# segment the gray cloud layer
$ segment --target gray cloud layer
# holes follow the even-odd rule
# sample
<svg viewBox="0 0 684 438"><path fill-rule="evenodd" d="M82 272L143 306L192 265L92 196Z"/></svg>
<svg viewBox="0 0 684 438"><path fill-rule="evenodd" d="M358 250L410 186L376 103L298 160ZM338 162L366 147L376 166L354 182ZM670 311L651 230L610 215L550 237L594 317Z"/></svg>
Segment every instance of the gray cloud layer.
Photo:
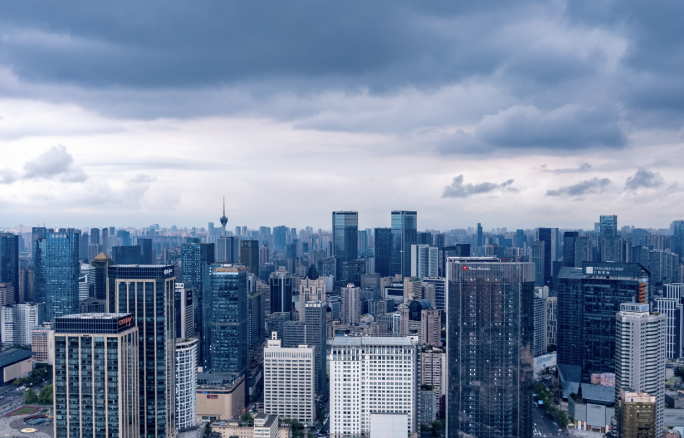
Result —
<svg viewBox="0 0 684 438"><path fill-rule="evenodd" d="M568 197L580 196L590 194L602 193L611 183L610 179L606 178L598 178L596 177L590 180L585 180L575 184L554 190L547 190L547 196L570 196Z"/></svg>
<svg viewBox="0 0 684 438"><path fill-rule="evenodd" d="M627 178L625 186L625 190L633 192L643 188L648 189L660 188L665 182L659 173L650 171L644 168L639 168L633 176Z"/></svg>
<svg viewBox="0 0 684 438"><path fill-rule="evenodd" d="M445 187L442 196L446 198L449 197L465 198L473 195L490 193L499 191L504 192L517 192L518 190L512 186L514 181L513 179L500 183L485 182L476 184L464 184L464 175L460 175L455 177L450 185Z"/></svg>
<svg viewBox="0 0 684 438"><path fill-rule="evenodd" d="M646 4L633 0L615 3L522 1L518 2L493 1L465 5L447 1L422 2L396 1L325 3L308 0L280 3L241 3L213 0L200 4L126 1L109 6L80 0L61 6L28 1L0 4L0 25L3 30L0 64L13 79L0 84L0 95L21 97L36 92L36 86L55 87L41 90L41 98L62 102L71 100L120 117L190 117L236 113L298 122L299 127L322 130L399 132L469 124L475 127L473 132L430 137L439 152L450 154L530 149L570 153L591 148L620 149L632 130L657 127L674 128L684 123L684 85L679 77L684 68L684 30L677 18L684 15L684 4L663 0ZM489 90L462 96L462 100L430 104L438 115L426 118L415 115L415 106L409 105L404 114L393 111L394 103L362 102L353 106L354 118L327 97L337 92L342 100L364 95L382 100L415 92L436 96L450 86Z"/></svg>

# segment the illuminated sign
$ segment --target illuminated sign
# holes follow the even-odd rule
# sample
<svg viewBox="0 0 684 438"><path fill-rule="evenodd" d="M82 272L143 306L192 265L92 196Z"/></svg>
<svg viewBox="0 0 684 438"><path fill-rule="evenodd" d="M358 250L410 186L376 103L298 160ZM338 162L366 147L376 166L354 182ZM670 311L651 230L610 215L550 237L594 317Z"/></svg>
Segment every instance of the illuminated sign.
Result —
<svg viewBox="0 0 684 438"><path fill-rule="evenodd" d="M168 275L172 273L173 271L173 269L166 269L163 271L164 275Z"/></svg>
<svg viewBox="0 0 684 438"><path fill-rule="evenodd" d="M131 326L132 318L132 316L130 316L119 320L119 323L117 323L121 326L125 325L126 326Z"/></svg>

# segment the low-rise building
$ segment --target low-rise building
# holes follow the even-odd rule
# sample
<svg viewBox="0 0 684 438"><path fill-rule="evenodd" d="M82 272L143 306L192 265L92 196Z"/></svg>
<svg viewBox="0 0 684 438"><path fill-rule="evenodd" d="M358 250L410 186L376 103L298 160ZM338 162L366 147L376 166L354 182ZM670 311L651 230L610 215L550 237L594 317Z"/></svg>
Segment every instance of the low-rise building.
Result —
<svg viewBox="0 0 684 438"><path fill-rule="evenodd" d="M259 436L263 438L263 434L267 433L271 436L273 426L277 427L277 433L276 438L292 438L292 430L290 424L286 423L280 423L278 416L263 414L258 414L254 420L253 424L235 420L214 422L211 427L213 432L218 433L223 438L237 437L240 438L257 438L256 432L258 428Z"/></svg>
<svg viewBox="0 0 684 438"><path fill-rule="evenodd" d="M0 375L2 378L2 383L6 383L18 378L25 377L33 370L33 353L29 351L20 349L7 349L0 352Z"/></svg>
<svg viewBox="0 0 684 438"><path fill-rule="evenodd" d="M237 375L230 373L198 373L197 378L197 419L213 421L220 420L229 420L239 414L245 403L245 374Z"/></svg>

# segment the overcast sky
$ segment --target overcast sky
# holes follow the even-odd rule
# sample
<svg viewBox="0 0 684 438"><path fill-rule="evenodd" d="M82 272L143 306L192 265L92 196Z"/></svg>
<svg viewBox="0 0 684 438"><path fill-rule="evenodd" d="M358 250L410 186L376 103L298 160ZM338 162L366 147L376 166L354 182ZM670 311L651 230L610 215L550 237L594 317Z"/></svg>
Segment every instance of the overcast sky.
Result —
<svg viewBox="0 0 684 438"><path fill-rule="evenodd" d="M236 225L330 228L332 210L359 210L359 227L389 226L391 209L418 210L419 229L465 228L479 222L486 228L591 228L600 214L619 214L619 225L665 228L675 219L684 219L684 4L680 1L397 1L191 1L43 2L24 0L0 3L0 226L47 224L51 226L202 226L221 217L221 198L225 195L229 230Z"/></svg>

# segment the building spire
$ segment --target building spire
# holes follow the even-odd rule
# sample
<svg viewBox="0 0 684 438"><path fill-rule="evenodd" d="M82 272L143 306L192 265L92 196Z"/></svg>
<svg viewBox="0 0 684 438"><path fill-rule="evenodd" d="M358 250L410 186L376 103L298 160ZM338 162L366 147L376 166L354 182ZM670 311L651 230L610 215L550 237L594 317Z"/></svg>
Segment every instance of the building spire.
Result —
<svg viewBox="0 0 684 438"><path fill-rule="evenodd" d="M220 217L220 222L223 228L223 236L227 235L226 234L226 230L225 230L228 220L228 219L225 214L225 195L223 198L223 214L221 218Z"/></svg>

